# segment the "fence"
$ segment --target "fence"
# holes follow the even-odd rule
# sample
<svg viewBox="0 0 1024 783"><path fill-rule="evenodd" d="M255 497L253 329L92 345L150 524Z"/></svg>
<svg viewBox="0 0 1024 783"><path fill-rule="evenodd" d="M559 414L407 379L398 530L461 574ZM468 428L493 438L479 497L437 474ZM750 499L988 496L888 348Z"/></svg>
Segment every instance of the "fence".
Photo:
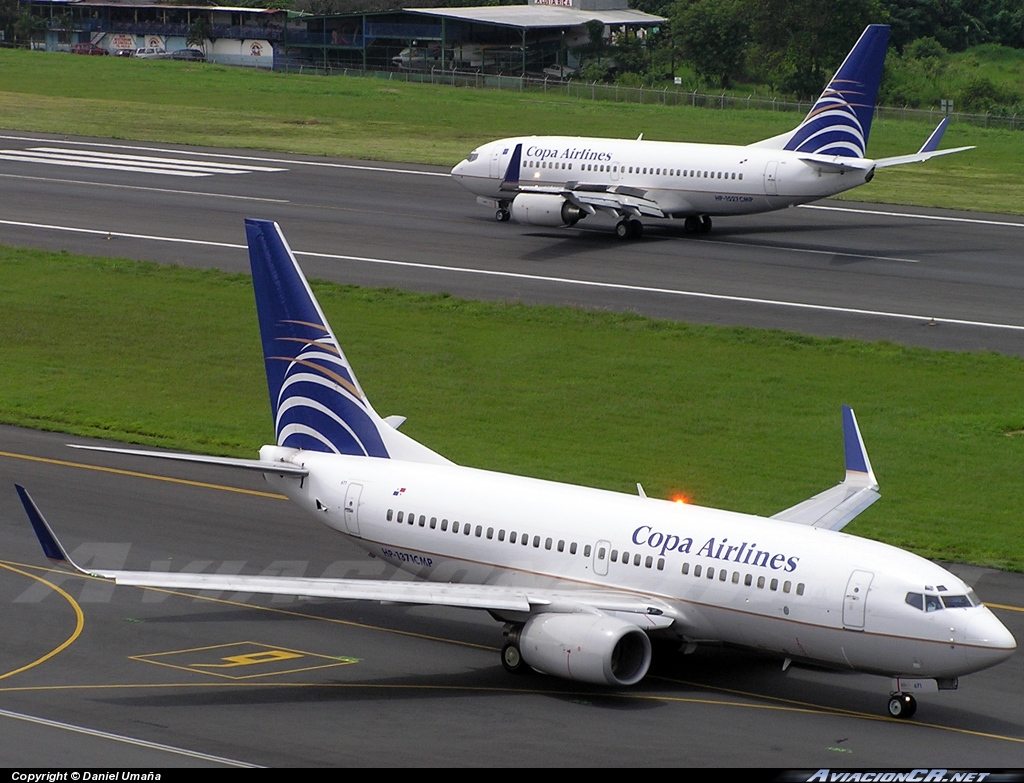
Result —
<svg viewBox="0 0 1024 783"><path fill-rule="evenodd" d="M276 70L313 74L358 76L398 81L490 89L551 93L577 98L615 102L743 110L753 109L806 114L814 103L807 101L786 101L775 98L692 92L669 87L659 89L559 79L555 77L539 78L486 73L478 71L461 71L434 69L427 71L364 70L354 67L331 67L315 66L289 59L275 66ZM984 127L1024 130L1024 115L1003 116L954 112L949 115L954 121ZM938 109L921 109L877 106L876 118L911 120L935 124L946 114Z"/></svg>

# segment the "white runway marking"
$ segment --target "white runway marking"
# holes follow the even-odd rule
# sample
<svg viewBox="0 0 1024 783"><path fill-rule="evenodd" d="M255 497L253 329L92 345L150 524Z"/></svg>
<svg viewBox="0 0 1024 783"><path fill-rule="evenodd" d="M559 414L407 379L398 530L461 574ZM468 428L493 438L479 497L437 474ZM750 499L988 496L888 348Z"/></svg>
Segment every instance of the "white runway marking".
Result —
<svg viewBox="0 0 1024 783"><path fill-rule="evenodd" d="M884 318L1024 332L1024 325L972 320L920 314L875 310L702 292L590 280L538 275L505 271L458 267L445 265L295 250L297 256L330 260L335 260L501 278L560 284L569 286L666 295L680 297L770 306L800 310ZM162 242L242 250L247 250L247 245L176 237L167 237L17 221L0 220L0 225Z"/></svg>
<svg viewBox="0 0 1024 783"><path fill-rule="evenodd" d="M75 180L0 173L0 178L36 181L51 183L75 185L85 185L95 188L105 188L164 193L197 197L261 202L268 203L291 203L286 199L265 198L230 194L211 193L194 190L183 190L145 186Z"/></svg>
<svg viewBox="0 0 1024 783"><path fill-rule="evenodd" d="M62 722L0 709L0 716L47 727L54 728L134 746L187 757L210 763L221 764L229 766L247 768L260 768L258 765L190 750L121 735Z"/></svg>
<svg viewBox="0 0 1024 783"><path fill-rule="evenodd" d="M203 177L221 174L236 174L276 172L286 170L274 167L192 160L185 158L172 158L147 155L118 154L61 147L33 147L25 150L0 150L0 160L19 162L146 174L156 174L181 177Z"/></svg>
<svg viewBox="0 0 1024 783"><path fill-rule="evenodd" d="M274 158L262 156L250 156L226 153L217 153L157 147L63 140L62 144L88 147L165 153L179 155L190 155L229 160L240 160L291 165L299 165L315 167L371 171L447 178L451 175L446 171L442 172L403 168L385 164L345 163L299 159ZM6 135L0 135L0 139L21 141L40 142L47 140L37 138Z"/></svg>

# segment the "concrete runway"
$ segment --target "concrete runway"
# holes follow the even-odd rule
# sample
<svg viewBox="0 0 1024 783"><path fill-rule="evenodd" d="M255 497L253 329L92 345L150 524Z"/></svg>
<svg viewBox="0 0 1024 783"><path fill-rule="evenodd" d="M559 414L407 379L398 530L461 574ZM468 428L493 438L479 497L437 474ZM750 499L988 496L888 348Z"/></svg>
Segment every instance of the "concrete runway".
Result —
<svg viewBox="0 0 1024 783"><path fill-rule="evenodd" d="M211 150L0 133L0 243L247 271L242 218L277 219L310 276L350 283L452 293L463 297L568 304L698 322L789 329L818 335L859 337L956 350L988 349L1024 356L1024 256L1024 218L833 202L761 216L717 219L710 237L685 237L675 223L651 220L643 241L622 243L613 236L611 219L589 218L573 229L552 229L495 223L492 213L438 169L222 150Z"/></svg>
<svg viewBox="0 0 1024 783"><path fill-rule="evenodd" d="M962 680L960 691L923 696L913 723L882 718L889 683L881 678L781 667L778 660L711 647L663 661L639 688L613 693L539 676L510 678L499 664L500 625L478 612L225 595L200 597L101 585L49 571L10 485L26 484L77 560L100 567L191 569L387 578L395 572L266 492L259 476L67 450L67 436L0 427L0 603L5 607L0 662L0 762L7 766L152 767L227 764L279 766L356 765L886 767L1019 767L1024 756L1022 657ZM0 243L247 271L241 219L250 216L278 219L310 276L368 285L391 285L472 297L576 304L702 322L775 327L955 349L987 348L1024 356L1020 243L1024 220L835 204L759 217L718 220L711 238L693 239L651 221L644 241L624 244L613 238L610 221L565 231L501 224L438 170L235 152L9 134L0 139ZM1019 639L1024 639L1024 576L968 567L955 567ZM232 173L209 164L261 167Z"/></svg>

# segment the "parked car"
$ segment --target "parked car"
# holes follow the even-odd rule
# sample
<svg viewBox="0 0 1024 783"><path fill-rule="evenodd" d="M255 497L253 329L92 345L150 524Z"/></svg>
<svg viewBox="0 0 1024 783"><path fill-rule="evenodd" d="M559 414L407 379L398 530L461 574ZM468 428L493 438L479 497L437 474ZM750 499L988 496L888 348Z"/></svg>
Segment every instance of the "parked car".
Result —
<svg viewBox="0 0 1024 783"><path fill-rule="evenodd" d="M72 45L71 50L73 54L87 55L104 56L110 54L108 50L89 42L87 43L77 43Z"/></svg>
<svg viewBox="0 0 1024 783"><path fill-rule="evenodd" d="M134 57L136 50L134 49L118 49L114 52L114 56L119 57Z"/></svg>
<svg viewBox="0 0 1024 783"><path fill-rule="evenodd" d="M181 49L171 53L170 59L176 60L196 62L206 62L206 56L202 51L195 49Z"/></svg>
<svg viewBox="0 0 1024 783"><path fill-rule="evenodd" d="M136 58L145 59L158 59L166 56L166 50L162 48L150 47L145 47L141 48L137 48L134 55Z"/></svg>

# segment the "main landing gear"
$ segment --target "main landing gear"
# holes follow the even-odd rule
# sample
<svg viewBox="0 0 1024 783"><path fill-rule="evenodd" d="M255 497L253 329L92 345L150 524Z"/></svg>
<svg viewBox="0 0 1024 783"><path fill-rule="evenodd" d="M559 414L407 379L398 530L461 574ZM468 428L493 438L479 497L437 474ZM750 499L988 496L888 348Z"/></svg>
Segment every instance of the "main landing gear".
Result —
<svg viewBox="0 0 1024 783"><path fill-rule="evenodd" d="M523 661L519 645L522 625L516 624L510 624L505 631L506 640L501 649L501 662L506 671L513 674L521 674L530 671L530 667Z"/></svg>
<svg viewBox="0 0 1024 783"><path fill-rule="evenodd" d="M509 210L504 207L500 207L495 214L495 219L499 222L507 222L511 219L511 214Z"/></svg>
<svg viewBox="0 0 1024 783"><path fill-rule="evenodd" d="M702 215L687 217L684 222L684 228L687 233L696 233L705 234L710 232L712 227L712 218L708 215Z"/></svg>
<svg viewBox="0 0 1024 783"><path fill-rule="evenodd" d="M628 218L624 218L617 223L615 228L616 236L622 240L642 238L643 233L643 224L638 220Z"/></svg>
<svg viewBox="0 0 1024 783"><path fill-rule="evenodd" d="M915 699L912 695L898 692L894 692L890 696L888 704L888 712L891 717L901 719L909 719L915 714L917 707L917 703Z"/></svg>

